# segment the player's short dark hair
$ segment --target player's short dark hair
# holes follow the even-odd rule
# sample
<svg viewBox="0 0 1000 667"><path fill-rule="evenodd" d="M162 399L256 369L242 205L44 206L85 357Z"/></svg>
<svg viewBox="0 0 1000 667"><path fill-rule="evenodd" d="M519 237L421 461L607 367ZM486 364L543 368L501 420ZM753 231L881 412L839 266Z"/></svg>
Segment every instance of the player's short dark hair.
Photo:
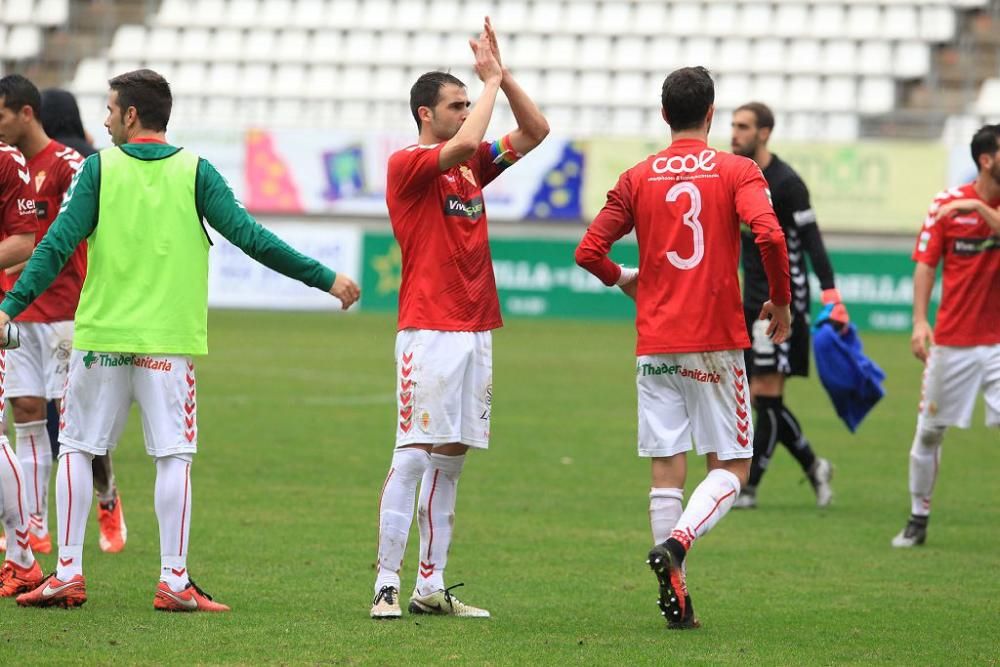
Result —
<svg viewBox="0 0 1000 667"><path fill-rule="evenodd" d="M41 95L36 86L27 78L18 74L11 74L0 78L0 95L3 99L4 106L18 113L25 106L31 107L35 116L38 117L41 109Z"/></svg>
<svg viewBox="0 0 1000 667"><path fill-rule="evenodd" d="M109 80L109 87L118 93L118 103L123 113L130 107L134 107L140 123L144 129L159 132L165 131L170 117L172 106L172 96L169 84L161 75L151 69L140 69L121 74Z"/></svg>
<svg viewBox="0 0 1000 667"><path fill-rule="evenodd" d="M418 111L420 107L424 106L432 108L437 104L440 98L440 88L450 84L465 88L465 84L461 80L449 73L441 71L432 71L421 75L410 89L410 107L419 131L422 127Z"/></svg>
<svg viewBox="0 0 1000 667"><path fill-rule="evenodd" d="M667 76L662 86L661 101L672 131L680 131L699 127L705 119L709 108L714 102L715 94L713 81L708 70L702 66L680 68Z"/></svg>
<svg viewBox="0 0 1000 667"><path fill-rule="evenodd" d="M988 124L981 127L973 136L971 143L971 154L978 170L979 167L979 157L985 154L992 155L996 153L1000 144L1000 124Z"/></svg>
<svg viewBox="0 0 1000 667"><path fill-rule="evenodd" d="M758 129L766 128L769 129L774 129L774 115L770 107L763 103L754 101L739 106L734 112L744 111L748 111L754 114L756 121L756 125Z"/></svg>

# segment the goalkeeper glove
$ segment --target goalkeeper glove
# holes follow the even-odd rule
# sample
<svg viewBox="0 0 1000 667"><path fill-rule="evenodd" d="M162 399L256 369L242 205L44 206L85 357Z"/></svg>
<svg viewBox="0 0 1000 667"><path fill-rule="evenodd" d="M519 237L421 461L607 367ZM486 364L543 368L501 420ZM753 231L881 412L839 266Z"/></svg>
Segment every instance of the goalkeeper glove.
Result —
<svg viewBox="0 0 1000 667"><path fill-rule="evenodd" d="M834 288L823 290L821 300L824 305L833 305L829 318L832 322L846 327L850 321L847 309L843 303L838 289Z"/></svg>

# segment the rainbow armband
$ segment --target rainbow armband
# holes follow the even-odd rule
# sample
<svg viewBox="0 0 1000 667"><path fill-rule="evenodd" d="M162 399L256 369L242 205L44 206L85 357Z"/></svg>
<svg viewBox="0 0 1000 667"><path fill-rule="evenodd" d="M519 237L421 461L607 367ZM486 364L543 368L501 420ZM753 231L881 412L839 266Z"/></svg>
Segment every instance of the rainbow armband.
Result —
<svg viewBox="0 0 1000 667"><path fill-rule="evenodd" d="M493 142L490 148L492 161L502 171L517 162L523 155L517 152L512 146L508 134Z"/></svg>

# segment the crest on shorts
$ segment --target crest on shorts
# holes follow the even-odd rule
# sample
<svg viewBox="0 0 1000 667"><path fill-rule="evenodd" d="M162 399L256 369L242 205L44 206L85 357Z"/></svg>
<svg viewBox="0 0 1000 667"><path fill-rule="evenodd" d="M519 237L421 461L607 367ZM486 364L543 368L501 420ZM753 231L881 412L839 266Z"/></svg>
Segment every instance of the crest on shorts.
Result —
<svg viewBox="0 0 1000 667"><path fill-rule="evenodd" d="M426 432L429 430L431 418L429 412L425 411L420 414L419 419L419 425L422 431Z"/></svg>

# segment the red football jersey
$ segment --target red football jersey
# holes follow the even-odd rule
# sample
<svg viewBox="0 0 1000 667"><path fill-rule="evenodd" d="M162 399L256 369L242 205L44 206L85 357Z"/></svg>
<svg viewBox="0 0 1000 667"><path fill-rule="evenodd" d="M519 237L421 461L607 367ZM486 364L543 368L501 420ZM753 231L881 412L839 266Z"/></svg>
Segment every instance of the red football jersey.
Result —
<svg viewBox="0 0 1000 667"><path fill-rule="evenodd" d="M38 219L38 229L36 233L36 244L41 240L58 214L63 198L70 185L75 174L81 167L84 158L75 150L53 140L46 147L26 163L36 191L35 206ZM37 322L50 322L70 320L74 318L86 272L86 242L81 242L50 286L18 317L16 321ZM19 275L3 275L0 281L4 291L11 290Z"/></svg>
<svg viewBox="0 0 1000 667"><path fill-rule="evenodd" d="M35 208L35 189L32 184L25 158L16 147L0 143L0 240L9 236L37 231L38 225Z"/></svg>
<svg viewBox="0 0 1000 667"><path fill-rule="evenodd" d="M935 343L947 346L967 346L1000 344L1000 299L997 295L997 289L1000 285L1000 238L977 212L960 213L935 222L935 214L941 205L957 199L981 199L972 183L940 192L933 201L912 255L914 261L937 267L943 255L942 295L934 329ZM996 209L1000 204L999 200L985 203Z"/></svg>
<svg viewBox="0 0 1000 667"><path fill-rule="evenodd" d="M577 262L610 286L620 278L620 268L607 257L611 244L635 228L639 251L639 274L637 290L637 355L749 348L738 275L740 248L740 220L746 221L754 232L769 281L771 301L780 306L790 303L789 267L784 237L771 205L767 184L755 161L712 149L698 139L681 139L623 173L577 249Z"/></svg>
<svg viewBox="0 0 1000 667"><path fill-rule="evenodd" d="M468 161L444 171L439 169L439 155L444 144L429 146L415 145L393 153L388 162L386 199L393 232L401 250L402 264L398 325L399 329L414 328L447 331L484 331L502 327L502 322L492 263L482 189L502 172L502 167L495 163L490 144L485 141Z"/></svg>

